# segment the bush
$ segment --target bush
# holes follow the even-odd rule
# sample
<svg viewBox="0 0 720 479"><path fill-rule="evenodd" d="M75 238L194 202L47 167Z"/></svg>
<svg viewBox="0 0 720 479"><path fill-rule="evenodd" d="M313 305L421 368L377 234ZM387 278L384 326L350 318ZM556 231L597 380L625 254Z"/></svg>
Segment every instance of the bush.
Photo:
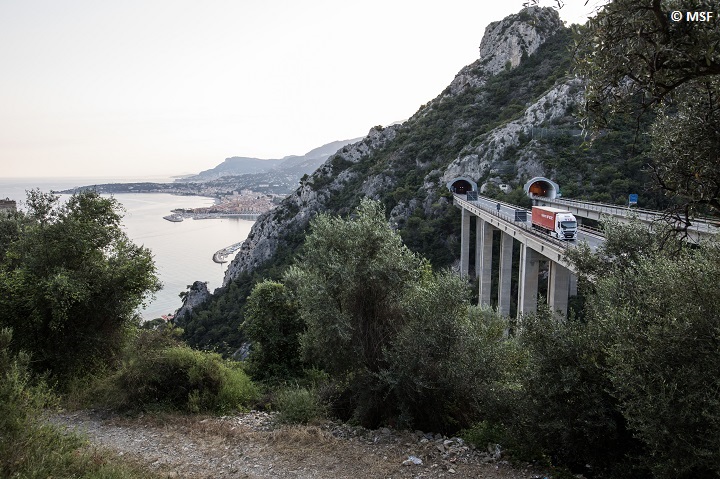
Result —
<svg viewBox="0 0 720 479"><path fill-rule="evenodd" d="M607 375L629 426L646 447L647 452L641 460L658 478L716 478L720 467L720 357L718 351L720 340L720 245L716 242L691 248L687 247L678 252L637 256L631 269L603 277L597 283L597 294L590 302L590 315L612 334L613 341L609 348Z"/></svg>
<svg viewBox="0 0 720 479"><path fill-rule="evenodd" d="M276 395L273 402L275 408L279 413L278 420L283 423L302 424L307 424L325 416L325 408L321 403L315 391L300 387L280 390Z"/></svg>
<svg viewBox="0 0 720 479"><path fill-rule="evenodd" d="M519 339L528 356L528 365L520 381L521 389L515 404L517 411L511 421L510 429L512 440L523 454L544 454L550 456L554 464L563 464L578 472L588 472L584 465L589 464L593 471L628 470L623 460L633 443L616 399L611 394L612 386L604 373L607 357L604 351L607 339L592 325L573 320L557 321L546 308L537 314L524 317Z"/></svg>
<svg viewBox="0 0 720 479"><path fill-rule="evenodd" d="M507 440L506 432L503 427L498 424L486 421L482 421L477 423L470 428L460 431L459 436L467 443L475 446L481 450L483 450L490 445L501 444L505 445Z"/></svg>
<svg viewBox="0 0 720 479"><path fill-rule="evenodd" d="M515 342L504 337L509 324L492 310L469 306L467 285L463 279L450 272L433 274L415 286L404 299L402 308L408 323L398 333L387 352L388 365L379 377L389 392L386 402L399 410L398 425L436 431L453 432L468 426L495 409L496 395L503 389L503 385L517 371Z"/></svg>
<svg viewBox="0 0 720 479"><path fill-rule="evenodd" d="M106 379L100 387L100 396L109 407L128 410L166 409L193 412L203 411L221 413L247 407L257 398L258 393L257 389L241 368L241 364L222 359L219 354L198 351L182 345L172 345L155 349L151 346L147 348L140 347L137 354L132 354L124 360L119 370ZM142 333L140 338L146 337Z"/></svg>
<svg viewBox="0 0 720 479"><path fill-rule="evenodd" d="M137 321L136 308L160 287L150 251L131 242L121 228L121 206L113 198L103 198L94 192L77 193L60 205L57 196L36 191L28 192L27 213L18 212L15 216L0 215L0 326L13 327L16 350L22 349L33 355L32 369L39 372L49 371L58 379L63 380L97 365L109 363L122 348L128 332Z"/></svg>
<svg viewBox="0 0 720 479"><path fill-rule="evenodd" d="M252 342L252 346L248 362L250 372L254 378L265 379L284 379L298 376L302 372L300 357L300 335L304 329L304 324L298 313L296 304L283 284L266 280L256 285L247 299L245 314L246 318L242 326L242 330Z"/></svg>
<svg viewBox="0 0 720 479"><path fill-rule="evenodd" d="M301 260L284 276L307 328L300 338L301 348L307 361L328 373L330 380L322 396L329 396L335 412L345 419L352 418L368 428L385 423L450 432L473 424L490 403L497 404L493 391L517 369L512 342L502 339L507 326L492 312L470 307L468 285L463 279L449 272L434 273L428 263L404 246L398 234L391 230L379 202L363 200L352 218L344 219L321 214L313 220Z"/></svg>
<svg viewBox="0 0 720 479"><path fill-rule="evenodd" d="M86 443L79 436L62 432L42 419L43 408L55 402L52 396L42 384L34 384L28 368L29 357L23 353L12 355L9 350L12 335L9 329L1 329L0 334L0 477L35 478L102 478L115 479L153 477L148 472L119 463L115 457L86 448Z"/></svg>

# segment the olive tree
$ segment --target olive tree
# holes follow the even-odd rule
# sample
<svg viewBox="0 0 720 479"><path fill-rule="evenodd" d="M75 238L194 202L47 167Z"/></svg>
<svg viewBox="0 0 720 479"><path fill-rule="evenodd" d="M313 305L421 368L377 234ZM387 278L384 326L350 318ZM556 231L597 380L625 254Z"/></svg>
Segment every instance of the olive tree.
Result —
<svg viewBox="0 0 720 479"><path fill-rule="evenodd" d="M300 259L286 274L285 281L297 302L298 311L307 328L301 336L301 347L305 360L327 372L340 387L349 404L344 405L349 414L364 424L372 426L382 422L440 430L453 430L468 425L477 418L483 388L500 381L505 363L498 359L512 356L510 349L506 350L502 335L507 326L500 326L493 312L479 313L469 306L470 291L466 281L451 272L433 272L429 264L404 246L399 235L390 228L381 203L365 199L349 219L320 214L313 220Z"/></svg>
<svg viewBox="0 0 720 479"><path fill-rule="evenodd" d="M27 211L0 218L1 245L0 258L0 325L13 328L16 347L32 354L35 370L52 372L59 378L93 366L95 362L108 360L122 345L128 328L140 321L135 309L160 287L150 251L131 242L121 228L121 207L115 199L100 197L95 191L75 194L66 203L60 203L57 196L36 191L28 192Z"/></svg>
<svg viewBox="0 0 720 479"><path fill-rule="evenodd" d="M614 224L605 230L607 240L595 254L587 249L575 250L568 255L583 274L586 290L591 292L586 303L585 328L592 332L590 345L599 359L592 361L596 370L588 384L605 383L603 389L613 398L627 428L642 446L635 450L635 463L644 465L656 477L668 478L715 477L720 467L720 355L720 287L717 278L720 273L720 244L715 240L696 245L677 243L672 247L647 231L647 226Z"/></svg>
<svg viewBox="0 0 720 479"><path fill-rule="evenodd" d="M656 119L650 133L654 149L650 165L660 186L678 202L686 219L694 214L710 212L720 213L720 97L720 25L715 2L699 0L614 0L608 2L589 21L580 41L577 65L579 73L588 78L586 94L588 124L595 128L606 128L615 115L630 113L639 119L646 112ZM714 13L707 21L693 21L686 14L701 11Z"/></svg>
<svg viewBox="0 0 720 479"><path fill-rule="evenodd" d="M253 376L259 378L287 378L300 375L301 369L299 338L304 328L304 324L298 313L296 304L284 284L267 280L256 285L247 299L245 310L245 320L242 325L241 329L252 343L249 357L250 369Z"/></svg>
<svg viewBox="0 0 720 479"><path fill-rule="evenodd" d="M679 253L643 255L634 261L632 274L610 274L597 279L597 296L590 301L592 318L614 337L608 349L608 375L628 426L645 445L648 452L645 461L656 477L670 478L715 477L720 467L720 362L720 288L717 279L720 274L720 244L714 242L695 248L684 248Z"/></svg>

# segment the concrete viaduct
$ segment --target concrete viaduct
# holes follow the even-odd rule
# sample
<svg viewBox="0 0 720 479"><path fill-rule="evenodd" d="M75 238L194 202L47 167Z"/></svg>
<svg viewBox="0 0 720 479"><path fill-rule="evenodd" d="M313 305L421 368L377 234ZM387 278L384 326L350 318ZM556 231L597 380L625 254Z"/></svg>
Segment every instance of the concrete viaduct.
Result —
<svg viewBox="0 0 720 479"><path fill-rule="evenodd" d="M570 296L577 294L577 278L574 266L565 260L565 251L584 241L594 250L605 240L599 232L580 227L577 242L559 240L532 228L529 212L516 206L478 195L476 182L464 177L449 181L446 186L454 193L454 204L462 210L460 275L466 276L470 275L470 251L474 247L475 255L474 273L479 279L479 303L484 304L493 304L493 299L497 299L498 312L509 317L512 300L511 295L513 248L518 244L520 261L517 276L517 315L535 312L537 308L540 262L548 261L547 300L550 310L566 316ZM569 210L577 217L599 219L601 215L617 216L623 218L638 217L638 210L608 205L560 199L558 185L547 178L538 177L531 180L525 185L525 190L535 204L553 206ZM499 267L497 297L491 298L493 251L493 236L499 234L500 238ZM700 234L714 234L718 232L718 227L704 222L694 222ZM657 220L662 213L642 210L646 221ZM470 233L473 221L475 229L475 240L472 246Z"/></svg>

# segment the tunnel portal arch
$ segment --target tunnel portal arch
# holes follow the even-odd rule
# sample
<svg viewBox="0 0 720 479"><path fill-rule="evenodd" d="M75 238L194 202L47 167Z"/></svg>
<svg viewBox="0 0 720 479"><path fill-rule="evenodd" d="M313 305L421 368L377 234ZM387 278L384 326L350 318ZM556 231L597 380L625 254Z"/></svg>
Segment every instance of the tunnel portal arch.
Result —
<svg viewBox="0 0 720 479"><path fill-rule="evenodd" d="M477 191L477 183L471 179L466 177L458 177L449 181L447 184L448 189L453 193L464 194L470 191Z"/></svg>
<svg viewBox="0 0 720 479"><path fill-rule="evenodd" d="M534 177L525 184L524 189L529 198L538 197L553 199L561 196L559 185L550 179L543 177Z"/></svg>

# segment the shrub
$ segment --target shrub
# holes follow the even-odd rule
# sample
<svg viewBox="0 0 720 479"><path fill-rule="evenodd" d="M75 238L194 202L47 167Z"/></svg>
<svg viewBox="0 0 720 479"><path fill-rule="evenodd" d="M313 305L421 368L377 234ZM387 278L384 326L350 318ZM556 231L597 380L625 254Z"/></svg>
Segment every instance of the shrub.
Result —
<svg viewBox="0 0 720 479"><path fill-rule="evenodd" d="M299 336L304 329L304 324L298 313L296 304L283 284L266 280L256 285L247 300L245 314L246 318L242 326L243 331L252 343L249 359L249 370L254 378L266 379L271 378L286 378L298 376L301 372L300 349Z"/></svg>
<svg viewBox="0 0 720 479"><path fill-rule="evenodd" d="M301 260L286 274L285 278L297 302L299 313L307 327L300 340L306 360L330 374L330 382L323 395L332 397L333 410L345 419L352 418L365 426L374 427L382 423L447 431L456 430L472 423L491 400L492 392L514 369L512 343L502 339L507 326L492 312L470 307L467 282L450 272L434 273L428 263L404 246L398 234L390 230L380 202L363 199L353 218L344 219L321 214L312 221Z"/></svg>
<svg viewBox="0 0 720 479"><path fill-rule="evenodd" d="M492 310L469 306L467 285L463 279L450 272L431 275L420 282L404 297L402 309L407 322L388 349L387 356L388 365L379 376L389 392L386 401L399 410L398 425L405 427L413 427L425 430L452 432L471 424L494 408L495 398L503 383L516 372L514 343L504 337L508 324Z"/></svg>
<svg viewBox="0 0 720 479"><path fill-rule="evenodd" d="M482 421L469 428L459 432L460 437L469 444L473 445L483 450L489 445L500 444L506 444L506 432L502 426L496 423L492 423L488 421Z"/></svg>
<svg viewBox="0 0 720 479"><path fill-rule="evenodd" d="M110 361L122 349L128 332L137 321L136 308L160 287L150 251L131 242L121 228L121 206L113 198L103 198L94 192L77 193L60 205L57 196L36 191L28 192L27 211L10 217L0 214L0 325L13 327L16 347L33 355L32 368L39 372L49 371L59 380L67 379L79 372Z"/></svg>
<svg viewBox="0 0 720 479"><path fill-rule="evenodd" d="M180 410L195 412L203 411L220 413L247 407L256 399L258 393L256 388L241 368L240 364L225 360L215 353L197 351L185 346L177 345L148 351L141 355L134 355L125 360L119 370L106 380L104 394L107 404L112 407L129 410L163 409Z"/></svg>
<svg viewBox="0 0 720 479"><path fill-rule="evenodd" d="M28 369L29 356L23 353L12 355L9 350L12 335L10 329L1 329L0 334L0 477L25 478L113 478L118 479L152 477L147 471L122 464L113 456L88 449L84 440L76 435L62 432L42 419L43 408L55 402L52 396L41 383L35 384Z"/></svg>
<svg viewBox="0 0 720 479"><path fill-rule="evenodd" d="M679 253L640 255L632 262L632 268L603 277L597 283L597 295L590 300L590 315L614 336L609 349L607 375L629 426L646 447L647 452L641 461L659 478L698 478L717 477L720 466L720 355L717 351L720 340L720 245L716 242L693 248L683 248Z"/></svg>
<svg viewBox="0 0 720 479"><path fill-rule="evenodd" d="M278 420L284 423L303 424L307 424L325 416L325 409L321 403L318 396L315 391L300 387L282 389L276 394L273 403L279 414Z"/></svg>
<svg viewBox="0 0 720 479"><path fill-rule="evenodd" d="M596 472L623 468L623 460L633 443L616 400L611 394L611 385L604 372L607 359L604 349L607 343L601 332L589 324L571 320L557 321L546 308L537 314L524 317L519 339L528 356L528 365L520 381L521 391L515 404L517 411L510 428L513 440L524 453L541 453L550 456L554 463L567 465L577 472L587 472L584 465L589 464Z"/></svg>

